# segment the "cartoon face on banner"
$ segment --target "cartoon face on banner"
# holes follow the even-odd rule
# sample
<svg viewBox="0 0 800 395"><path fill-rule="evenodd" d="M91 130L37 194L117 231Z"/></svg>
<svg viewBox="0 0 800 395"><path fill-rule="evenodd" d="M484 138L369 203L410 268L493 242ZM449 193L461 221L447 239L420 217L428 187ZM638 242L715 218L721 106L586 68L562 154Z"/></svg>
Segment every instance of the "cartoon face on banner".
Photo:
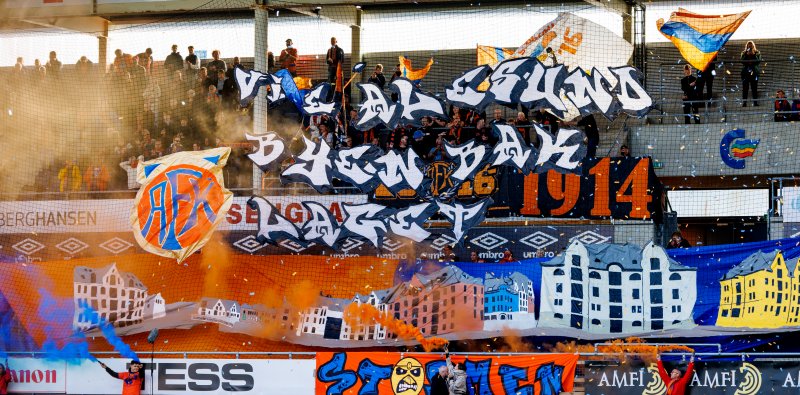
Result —
<svg viewBox="0 0 800 395"><path fill-rule="evenodd" d="M414 358L410 357L402 359L393 367L391 379L392 388L395 395L418 395L423 389L425 378L422 364Z"/></svg>
<svg viewBox="0 0 800 395"><path fill-rule="evenodd" d="M194 152L181 152L139 164L137 171L137 180L142 186L137 194L131 214L131 222L136 240L142 248L152 253L181 261L203 246L209 239L214 230L224 218L231 206L233 194L224 187L222 170L230 153L230 147Z"/></svg>

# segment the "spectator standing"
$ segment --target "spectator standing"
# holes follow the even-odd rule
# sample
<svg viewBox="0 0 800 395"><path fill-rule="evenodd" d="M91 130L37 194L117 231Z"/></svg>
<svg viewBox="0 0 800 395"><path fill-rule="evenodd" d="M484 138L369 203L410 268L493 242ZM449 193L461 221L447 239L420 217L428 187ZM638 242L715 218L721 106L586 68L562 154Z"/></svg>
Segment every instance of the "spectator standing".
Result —
<svg viewBox="0 0 800 395"><path fill-rule="evenodd" d="M774 120L776 122L787 122L792 120L792 106L786 98L785 92L782 90L778 90L776 93L776 99L774 103L774 111L775 109Z"/></svg>
<svg viewBox="0 0 800 395"><path fill-rule="evenodd" d="M383 68L382 64L377 64L374 71L368 80L368 82L377 85L383 91L386 83L386 79L383 73Z"/></svg>
<svg viewBox="0 0 800 395"><path fill-rule="evenodd" d="M525 143L529 145L538 147L538 136L532 126L531 122L527 118L526 113L521 111L517 113L517 117L514 122L516 127L518 131L523 137Z"/></svg>
<svg viewBox="0 0 800 395"><path fill-rule="evenodd" d="M657 360L658 373L662 381L666 386L666 395L684 395L689 384L693 377L694 361L694 355L691 356L689 364L686 373L682 375L680 370L676 368L671 371L669 375L667 374L661 359L660 353L659 355L658 353Z"/></svg>
<svg viewBox="0 0 800 395"><path fill-rule="evenodd" d="M599 130L595 119L592 114L588 114L578 121L577 126L582 127L586 136L587 142L587 151L586 158L592 158L596 157L597 146L599 145Z"/></svg>
<svg viewBox="0 0 800 395"><path fill-rule="evenodd" d="M8 384L12 382L12 378L8 364L8 360L6 357L4 365L0 365L0 395L8 394Z"/></svg>
<svg viewBox="0 0 800 395"><path fill-rule="evenodd" d="M196 81L198 73L200 69L200 60L198 56L194 52L194 47L190 45L188 48L188 54L184 60L190 84Z"/></svg>
<svg viewBox="0 0 800 395"><path fill-rule="evenodd" d="M335 37L331 37L330 42L331 46L327 52L326 60L328 67L328 82L332 83L336 83L337 74L337 70L339 65L343 64L344 60L344 52L337 44L337 40Z"/></svg>
<svg viewBox="0 0 800 395"><path fill-rule="evenodd" d="M183 69L183 58L178 51L178 45L173 44L171 48L172 52L166 58L164 64L165 69L168 70L169 74L172 74L174 71Z"/></svg>
<svg viewBox="0 0 800 395"><path fill-rule="evenodd" d="M212 56L213 60L206 65L209 75L216 76L216 71L219 70L227 71L227 66L224 61L220 60L220 50L212 50Z"/></svg>
<svg viewBox="0 0 800 395"><path fill-rule="evenodd" d="M691 124L691 119L695 119L695 123L700 123L698 112L697 96L696 79L692 74L692 67L688 64L684 66L684 76L681 80L681 87L683 94L682 98L683 102L683 109L685 124Z"/></svg>
<svg viewBox="0 0 800 395"><path fill-rule="evenodd" d="M503 253L503 257L497 262L502 263L508 263L513 262L515 261L513 257L512 253L509 249L505 249Z"/></svg>
<svg viewBox="0 0 800 395"><path fill-rule="evenodd" d="M697 96L699 100L713 100L713 83L716 72L716 66L717 56L715 55L703 71L698 69L697 74L697 82L696 80ZM704 96L704 89L708 91Z"/></svg>
<svg viewBox="0 0 800 395"><path fill-rule="evenodd" d="M85 81L85 79L90 73L93 67L93 63L85 56L81 56L79 60L76 63L76 67L78 74L83 81Z"/></svg>
<svg viewBox="0 0 800 395"><path fill-rule="evenodd" d="M688 248L692 246L688 241L683 238L681 232L677 231L671 235L671 239L666 247L667 249L682 248Z"/></svg>
<svg viewBox="0 0 800 395"><path fill-rule="evenodd" d="M108 188L108 183L110 179L109 172L105 165L95 158L94 162L91 166L87 167L84 173L83 179L86 186L86 190L91 192L96 191L106 191Z"/></svg>
<svg viewBox="0 0 800 395"><path fill-rule="evenodd" d="M623 144L620 148L619 152L619 156L625 158L630 158L630 148L626 145Z"/></svg>
<svg viewBox="0 0 800 395"><path fill-rule="evenodd" d="M82 181L81 173L77 165L76 165L71 161L66 161L65 166L60 170L58 175L59 183L59 192L79 191L81 189Z"/></svg>
<svg viewBox="0 0 800 395"><path fill-rule="evenodd" d="M278 58L278 62L280 65L281 69L286 69L290 72L292 76L296 76L296 65L298 58L298 50L293 47L293 43L292 39L286 39L286 48L282 50Z"/></svg>
<svg viewBox="0 0 800 395"><path fill-rule="evenodd" d="M748 91L752 90L753 105L758 106L758 98L757 89L758 79L760 75L760 64L762 60L761 53L757 49L753 41L748 41L746 44L745 50L741 53L740 58L742 62L742 68L741 75L743 87L743 93L742 98L743 100L742 107L747 107L747 101Z"/></svg>
<svg viewBox="0 0 800 395"><path fill-rule="evenodd" d="M493 114L493 118L490 122L490 125L503 125L507 124L507 122L503 117L503 113L501 109L499 108L495 108Z"/></svg>
<svg viewBox="0 0 800 395"><path fill-rule="evenodd" d="M121 49L115 49L115 58L112 64L120 71L127 71L133 63L133 57L129 54L124 53Z"/></svg>
<svg viewBox="0 0 800 395"><path fill-rule="evenodd" d="M145 51L136 55L136 59L138 57L139 65L145 68L145 69L148 74L152 72L153 59L152 54L153 52L151 48L146 48Z"/></svg>
<svg viewBox="0 0 800 395"><path fill-rule="evenodd" d="M239 57L235 56L233 59L232 64L228 68L225 74L226 78L234 78L234 72L235 68L240 67L238 68L243 68Z"/></svg>
<svg viewBox="0 0 800 395"><path fill-rule="evenodd" d="M391 84L393 81L402 76L401 64L397 63L399 64L396 64L395 69L390 79L389 83ZM398 94L393 92L391 95L391 99L394 103L398 101Z"/></svg>
<svg viewBox="0 0 800 395"><path fill-rule="evenodd" d="M60 77L60 73L62 66L62 62L57 59L57 55L55 51L50 51L49 55L49 59L45 66L47 71L47 74L52 76L56 78Z"/></svg>

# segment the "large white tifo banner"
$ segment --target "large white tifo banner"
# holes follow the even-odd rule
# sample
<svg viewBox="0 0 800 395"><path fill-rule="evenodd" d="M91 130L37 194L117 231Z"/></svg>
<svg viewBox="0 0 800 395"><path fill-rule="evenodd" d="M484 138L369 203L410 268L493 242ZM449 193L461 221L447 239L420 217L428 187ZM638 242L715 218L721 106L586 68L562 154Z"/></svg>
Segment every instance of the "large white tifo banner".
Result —
<svg viewBox="0 0 800 395"><path fill-rule="evenodd" d="M142 360L146 365L146 394L179 394L194 393L221 394L233 392L249 394L272 394L313 395L315 382L315 359L287 360L244 359L155 359L152 380L149 360ZM87 361L76 363L28 358L10 358L9 365L14 380L9 386L10 393L118 394L122 392L122 381L111 377L98 363ZM129 360L119 359L102 359L113 371L124 372Z"/></svg>
<svg viewBox="0 0 800 395"><path fill-rule="evenodd" d="M134 203L134 199L99 199L93 200L14 201L10 202L0 202L0 234L41 233L126 232L131 230L130 214ZM358 204L367 202L367 195L315 195L313 196L263 196L266 200L275 205L286 218L295 223L301 223L308 219L310 214L300 202L306 201L323 203L334 215L340 214L342 203ZM234 201L226 217L218 229L224 231L258 231L258 211L247 206L248 197L234 197Z"/></svg>

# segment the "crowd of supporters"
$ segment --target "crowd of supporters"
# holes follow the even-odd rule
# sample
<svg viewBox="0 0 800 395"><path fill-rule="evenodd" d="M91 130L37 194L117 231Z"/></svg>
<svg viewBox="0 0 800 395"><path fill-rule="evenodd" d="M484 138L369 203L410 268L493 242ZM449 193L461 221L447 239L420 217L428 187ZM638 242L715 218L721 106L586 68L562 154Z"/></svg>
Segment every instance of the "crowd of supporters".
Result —
<svg viewBox="0 0 800 395"><path fill-rule="evenodd" d="M238 57L228 64L220 59L219 51L212 51L212 59L202 62L189 45L185 58L173 44L171 54L161 61L154 60L150 47L135 55L117 49L106 70L83 57L74 65L63 66L55 51L50 52L48 61L43 65L37 58L32 65L19 58L11 71L4 75L6 83L0 93L4 111L2 120L6 129L24 134L33 126L53 140L52 160L42 163L33 183L24 187L37 192L92 192L138 188L134 171L138 162L185 150L198 150L221 146L233 146L234 153L225 167L229 185L246 185L251 176L245 171L250 169L247 157L251 145L234 143L242 140L242 131L250 127L250 117L237 106L237 87L232 77L233 69L239 62Z"/></svg>
<svg viewBox="0 0 800 395"><path fill-rule="evenodd" d="M48 60L43 64L37 58L31 66L21 57L5 76L6 83L0 99L7 112L1 118L8 130L24 133L33 125L60 143L49 161L37 164L38 173L24 190L38 192L95 192L136 189L136 167L139 162L186 150L198 150L231 145L234 151L225 169L227 184L234 187L249 187L252 179L251 165L246 155L252 146L243 142L243 131L252 130L252 119L249 109L239 107L237 86L233 77L234 68L241 64L238 56L226 63L217 49L211 52L212 59L201 60L189 45L185 57L176 45L172 45L171 52L165 59L155 60L149 47L136 54L117 49L105 70L84 57L73 65L63 65L55 51L50 52ZM332 148L343 148L372 143L385 151L412 149L422 159L428 161L445 161L450 160L443 143L460 144L472 140L478 144L495 145L498 137L491 128L496 124L514 125L528 145L539 147L541 142L532 124L537 123L554 133L565 124L546 111L529 112L495 108L489 114L456 107L449 107L449 120L425 117L421 127L400 126L394 129L378 126L363 132L357 128L359 113L350 103L351 85L343 92L341 109L335 117L321 116L301 117L290 103L272 110L270 118L282 124L287 120L296 133L289 132L292 153L303 150L301 134L313 140L325 140ZM298 51L288 39L287 46L276 59L269 54L269 71L285 68L297 76ZM332 37L326 60L330 82L337 83L337 70L344 61L344 54ZM590 115L578 122L565 125L583 127L589 144L589 155L594 156L599 137L596 124ZM382 65L377 65L368 80L379 85L390 95ZM402 75L398 64L388 82Z"/></svg>

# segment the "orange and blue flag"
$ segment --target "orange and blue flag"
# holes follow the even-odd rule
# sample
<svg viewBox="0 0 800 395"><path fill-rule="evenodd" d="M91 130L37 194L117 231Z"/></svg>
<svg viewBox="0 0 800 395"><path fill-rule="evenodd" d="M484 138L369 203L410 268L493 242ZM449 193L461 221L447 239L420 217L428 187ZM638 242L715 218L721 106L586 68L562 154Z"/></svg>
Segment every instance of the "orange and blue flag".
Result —
<svg viewBox="0 0 800 395"><path fill-rule="evenodd" d="M680 7L677 12L673 12L666 23L660 18L656 23L659 31L675 45L687 62L699 70L704 70L720 49L730 38L747 17L751 11L736 14L716 15L706 15L694 13Z"/></svg>
<svg viewBox="0 0 800 395"><path fill-rule="evenodd" d="M143 249L154 254L182 261L206 244L219 224L224 220L233 201L233 193L225 188L222 168L226 163L231 151L230 147L222 147L203 151L179 152L139 164L137 168L137 180L142 186L136 196L130 216L134 237Z"/></svg>
<svg viewBox="0 0 800 395"><path fill-rule="evenodd" d="M400 68L402 76L412 81L416 85L426 76L434 62L433 57L429 60L426 66L420 69L413 69L411 60L403 56L399 56L399 60Z"/></svg>

